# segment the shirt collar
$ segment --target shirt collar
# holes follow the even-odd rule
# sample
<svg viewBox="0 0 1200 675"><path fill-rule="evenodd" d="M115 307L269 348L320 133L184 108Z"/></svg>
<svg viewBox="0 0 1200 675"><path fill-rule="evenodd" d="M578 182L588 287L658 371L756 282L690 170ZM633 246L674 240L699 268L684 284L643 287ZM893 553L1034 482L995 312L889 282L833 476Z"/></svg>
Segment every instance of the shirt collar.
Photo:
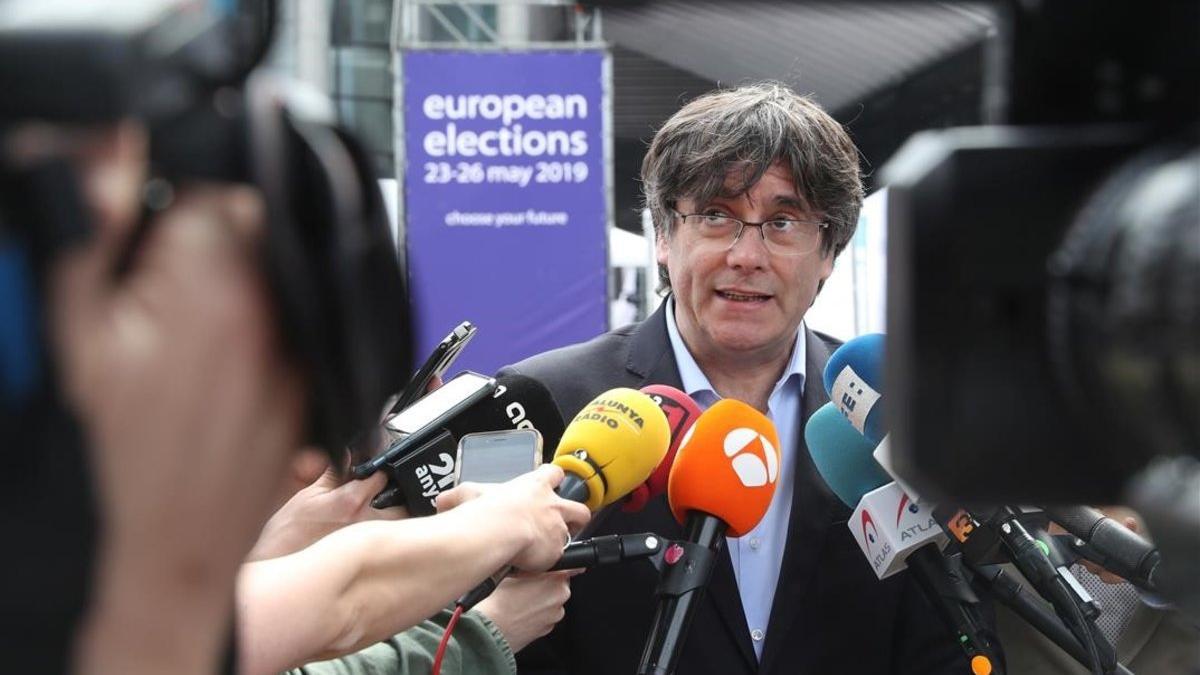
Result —
<svg viewBox="0 0 1200 675"><path fill-rule="evenodd" d="M711 383L687 348L680 334L675 318L675 308L673 294L667 298L666 318L668 335L678 368L683 389L690 396L695 397L702 392L708 392L714 399L718 397ZM803 320L798 328L795 343L787 366L773 389L773 393L779 390L795 376L802 391L806 377L806 344L804 338L804 325Z"/></svg>

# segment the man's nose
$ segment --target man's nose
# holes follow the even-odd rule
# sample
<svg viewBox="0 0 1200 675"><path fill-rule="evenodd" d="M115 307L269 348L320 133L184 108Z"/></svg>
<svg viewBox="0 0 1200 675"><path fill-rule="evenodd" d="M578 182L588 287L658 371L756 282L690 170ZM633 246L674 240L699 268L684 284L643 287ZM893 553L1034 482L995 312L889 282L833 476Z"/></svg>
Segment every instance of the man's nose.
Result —
<svg viewBox="0 0 1200 675"><path fill-rule="evenodd" d="M766 246L766 242L760 226L744 225L739 235L727 251L727 261L730 267L739 268L755 269L764 268L768 261L770 253Z"/></svg>

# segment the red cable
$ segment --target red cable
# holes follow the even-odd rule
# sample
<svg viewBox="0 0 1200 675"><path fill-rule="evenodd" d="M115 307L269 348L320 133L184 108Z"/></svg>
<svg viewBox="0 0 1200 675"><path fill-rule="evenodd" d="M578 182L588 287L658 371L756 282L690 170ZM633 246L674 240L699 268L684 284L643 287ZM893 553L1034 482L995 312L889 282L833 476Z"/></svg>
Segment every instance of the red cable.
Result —
<svg viewBox="0 0 1200 675"><path fill-rule="evenodd" d="M447 624L444 630L443 636L436 652L432 668L431 675L440 675L441 665L453 631L464 611L463 605L458 605Z"/></svg>

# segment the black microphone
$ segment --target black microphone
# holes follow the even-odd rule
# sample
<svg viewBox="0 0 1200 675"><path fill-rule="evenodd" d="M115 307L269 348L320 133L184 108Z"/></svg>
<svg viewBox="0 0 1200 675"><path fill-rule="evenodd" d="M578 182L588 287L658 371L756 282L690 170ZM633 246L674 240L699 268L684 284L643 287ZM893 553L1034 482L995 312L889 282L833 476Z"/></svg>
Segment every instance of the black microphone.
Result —
<svg viewBox="0 0 1200 675"><path fill-rule="evenodd" d="M371 504L373 508L381 509L403 504L412 516L428 516L436 513L436 499L440 492L452 488L454 484L457 455L457 440L448 432L443 430L406 455L403 461L385 464L384 469L389 478L388 486L373 499Z"/></svg>
<svg viewBox="0 0 1200 675"><path fill-rule="evenodd" d="M1046 515L1087 546L1075 548L1080 554L1104 568L1147 590L1157 590L1156 575L1161 558L1157 548L1134 532L1095 509L1083 506L1044 507Z"/></svg>
<svg viewBox="0 0 1200 675"><path fill-rule="evenodd" d="M508 374L496 378L497 388L492 397L483 400L449 421L443 426L456 440L469 433L515 429L533 428L542 435L544 449L556 448L564 432L565 424L556 402L548 389L536 379L521 374Z"/></svg>
<svg viewBox="0 0 1200 675"><path fill-rule="evenodd" d="M663 550L664 539L653 533L648 532L639 534L619 535L606 535L572 542L565 547L561 558L549 571L584 568L619 563L624 561L651 557Z"/></svg>

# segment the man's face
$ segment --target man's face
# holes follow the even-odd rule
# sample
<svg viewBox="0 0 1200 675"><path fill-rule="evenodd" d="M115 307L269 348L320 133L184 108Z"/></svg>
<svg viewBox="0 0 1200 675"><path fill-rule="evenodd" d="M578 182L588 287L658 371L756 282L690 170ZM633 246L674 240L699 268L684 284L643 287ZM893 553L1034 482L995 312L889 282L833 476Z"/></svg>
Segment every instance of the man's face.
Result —
<svg viewBox="0 0 1200 675"><path fill-rule="evenodd" d="M780 256L768 250L757 227L746 227L734 246L705 239L677 218L671 236L657 239L656 260L667 267L676 303L676 320L685 342L700 362L712 359L734 360L786 358L800 322L817 293L819 283L832 274L834 254L822 255L820 248L801 256ZM736 197L717 197L706 204L680 198L675 207L680 214L723 214L754 223L774 219L818 220L821 216L808 210L804 198L796 193L791 170L777 161L750 190Z"/></svg>

